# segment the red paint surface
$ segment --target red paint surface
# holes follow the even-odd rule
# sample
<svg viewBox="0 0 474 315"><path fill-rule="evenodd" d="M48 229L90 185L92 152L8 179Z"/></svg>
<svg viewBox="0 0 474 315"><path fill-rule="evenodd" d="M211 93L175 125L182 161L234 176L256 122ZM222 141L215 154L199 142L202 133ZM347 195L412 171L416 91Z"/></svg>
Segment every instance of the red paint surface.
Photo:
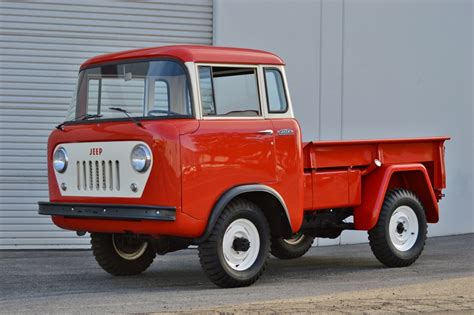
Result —
<svg viewBox="0 0 474 315"><path fill-rule="evenodd" d="M375 226L382 206L385 193L388 188L403 187L412 190L420 199L425 209L426 213L427 221L431 223L436 223L439 218L439 210L437 200L428 173L423 165L418 163L408 164L390 165L384 166L370 174L363 180L362 197L361 204L354 208L354 221L356 229L361 230L369 230ZM394 174L399 174L403 176L410 176L412 179L405 184L390 186L390 182Z"/></svg>
<svg viewBox="0 0 474 315"><path fill-rule="evenodd" d="M292 229L295 232L299 230L303 220L304 194L304 188L305 182L303 168L303 160L301 134L301 130L298 123L295 119L273 119L272 122L274 131L276 159L276 167L277 181L272 186L283 198L287 207ZM282 129L289 129L294 130L294 135L279 136L277 131Z"/></svg>
<svg viewBox="0 0 474 315"><path fill-rule="evenodd" d="M353 206L360 204L361 182L360 170L330 171L319 172L314 170L307 175L312 177L312 193L313 199L311 205L304 208L313 210L324 209L339 208Z"/></svg>
<svg viewBox="0 0 474 315"><path fill-rule="evenodd" d="M197 237L203 233L211 210L222 194L236 186L255 183L267 185L275 189L285 201L293 231L298 231L302 222L304 210L314 210L347 207L354 207L354 221L357 229L368 230L375 225L387 188L406 187L416 192L426 207L428 222L437 222L439 215L437 200L445 184L443 145L446 138L439 138L306 143L302 149L301 134L297 121L293 119L204 120L187 119L142 121L145 128L140 128L128 121L66 125L64 131L54 130L50 136L48 148L50 201L55 202L156 205L177 207L176 222L75 219L55 217L53 222L65 229L101 232L130 232L143 234ZM140 140L146 142L152 150L155 162L142 198L64 197L59 192L51 162L53 148L60 143L73 142L119 141ZM291 129L296 131L293 135L278 136L279 129ZM381 168L373 167L374 159L379 159L384 164ZM275 130L272 135L258 133L268 129Z"/></svg>
<svg viewBox="0 0 474 315"><path fill-rule="evenodd" d="M259 130L272 129L271 121L262 119L248 120L204 120L199 122L199 129L194 133L181 136L182 181L183 197L182 201L183 209L187 214L198 219L207 219L212 207L223 193L236 186L255 183L270 184L276 181L275 154L273 147L273 135L258 134Z"/></svg>
<svg viewBox="0 0 474 315"><path fill-rule="evenodd" d="M128 121L96 123L91 123L65 126L64 131L54 130L49 137L48 148L48 166L50 201L55 202L113 204L131 204L169 206L177 207L176 222L106 220L76 219L56 217L54 221L57 225L65 229L103 232L121 232L128 230L140 234L171 235L191 237L199 235L204 231L207 221L194 218L182 213L181 201L182 197L181 184L180 134L191 133L199 127L199 121L192 119L178 119L172 120L141 121L145 128L138 127L132 122ZM69 197L61 196L51 163L53 151L58 143L79 142L110 141L124 141L127 140L139 140L149 144L154 158L154 166L151 171L146 187L141 198L81 197Z"/></svg>
<svg viewBox="0 0 474 315"><path fill-rule="evenodd" d="M434 137L432 138L392 139L341 141L306 143L304 147L304 159L306 182L312 184L312 198L305 198L305 210L311 210L350 207L354 207L354 221L356 229L363 230L370 230L376 223L387 189L401 187L409 189L415 192L421 200L426 211L428 223L437 223L439 216L438 201L441 197L442 190L446 185L446 179L444 163L444 142L450 138L443 137ZM378 160L383 164L380 168L375 166L374 159ZM308 186L304 192L309 193Z"/></svg>
<svg viewBox="0 0 474 315"><path fill-rule="evenodd" d="M259 64L284 65L284 62L277 56L269 52L258 50L237 48L210 46L188 45L177 45L173 46L163 46L159 47L130 50L96 56L89 59L81 65L81 69L88 67L92 65L113 62L123 60L131 60L157 58L172 58L180 60L183 62L221 63L238 64Z"/></svg>

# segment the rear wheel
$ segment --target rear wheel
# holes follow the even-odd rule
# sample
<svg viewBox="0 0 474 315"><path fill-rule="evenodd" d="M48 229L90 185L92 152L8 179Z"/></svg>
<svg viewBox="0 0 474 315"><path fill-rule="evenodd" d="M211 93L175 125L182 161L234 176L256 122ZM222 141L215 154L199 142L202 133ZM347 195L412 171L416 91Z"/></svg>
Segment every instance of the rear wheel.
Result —
<svg viewBox="0 0 474 315"><path fill-rule="evenodd" d="M123 234L110 234L92 233L91 238L92 250L97 262L104 270L113 275L117 276L136 275L141 273L149 267L153 261L156 255L156 251L148 241L140 239L136 237Z"/></svg>
<svg viewBox="0 0 474 315"><path fill-rule="evenodd" d="M376 226L368 232L370 245L373 252L377 259L388 267L402 267L410 265L416 261L421 254L425 244L427 232L427 225L425 212L421 203L417 196L411 191L404 189L395 189L387 192Z"/></svg>
<svg viewBox="0 0 474 315"><path fill-rule="evenodd" d="M280 259L291 259L298 258L304 255L311 247L315 238L300 232L295 234L290 238L286 239L280 238L276 238L272 239L271 252L272 255Z"/></svg>
<svg viewBox="0 0 474 315"><path fill-rule="evenodd" d="M217 221L209 238L199 246L199 254L201 266L209 279L217 285L224 288L248 286L255 282L263 272L268 258L270 245L270 230L266 219L262 211L253 203L244 199L236 199L227 205Z"/></svg>

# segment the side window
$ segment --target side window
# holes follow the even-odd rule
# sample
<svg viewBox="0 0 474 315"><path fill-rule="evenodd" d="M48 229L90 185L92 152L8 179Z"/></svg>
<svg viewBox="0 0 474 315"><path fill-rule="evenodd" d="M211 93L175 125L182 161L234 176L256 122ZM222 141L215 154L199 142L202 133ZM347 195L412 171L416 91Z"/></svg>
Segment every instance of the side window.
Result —
<svg viewBox="0 0 474 315"><path fill-rule="evenodd" d="M206 67L199 67L202 108L204 116L238 116L242 117L253 116L261 116L257 79L257 72L255 68L223 67Z"/></svg>
<svg viewBox="0 0 474 315"><path fill-rule="evenodd" d="M269 113L283 113L287 111L288 107L286 95L284 87L283 79L280 71L276 69L272 68L266 68L264 71L265 75L266 91L267 97L268 109Z"/></svg>
<svg viewBox="0 0 474 315"><path fill-rule="evenodd" d="M216 113L214 102L214 98L212 80L212 71L211 67L199 67L199 76L200 80L199 82L202 107L203 115L206 116L211 115L215 115Z"/></svg>

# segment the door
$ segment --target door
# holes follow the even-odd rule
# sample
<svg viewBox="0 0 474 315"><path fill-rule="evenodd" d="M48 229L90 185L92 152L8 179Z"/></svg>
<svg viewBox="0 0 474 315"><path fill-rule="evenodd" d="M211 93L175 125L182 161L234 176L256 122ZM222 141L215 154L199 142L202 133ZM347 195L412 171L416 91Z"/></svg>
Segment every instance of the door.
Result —
<svg viewBox="0 0 474 315"><path fill-rule="evenodd" d="M304 172L302 156L302 149L301 132L298 123L293 116L291 104L285 79L283 67L263 67L263 76L265 84L265 100L267 115L271 120L274 132L275 140L276 177L277 181L273 186L281 195L285 201L289 213L290 223L294 231L298 231L302 222L303 217L304 183Z"/></svg>
<svg viewBox="0 0 474 315"><path fill-rule="evenodd" d="M256 183L267 184L276 182L276 165L274 147L274 134L272 122L263 118L258 84L257 67L247 66L199 66L199 71L202 116L198 130L192 134L181 136L183 175L183 211L194 217L201 219L207 218L208 212L219 197L226 191L236 186Z"/></svg>

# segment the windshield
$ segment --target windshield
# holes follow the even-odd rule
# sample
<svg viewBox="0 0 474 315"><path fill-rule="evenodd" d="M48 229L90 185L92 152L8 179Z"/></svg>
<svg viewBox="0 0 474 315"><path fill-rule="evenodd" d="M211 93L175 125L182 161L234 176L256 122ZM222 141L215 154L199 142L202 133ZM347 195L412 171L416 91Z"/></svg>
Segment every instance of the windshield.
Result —
<svg viewBox="0 0 474 315"><path fill-rule="evenodd" d="M187 77L183 66L176 61L152 61L106 65L87 69L80 72L77 87L66 118L67 121L89 118L99 119L124 118L124 113L116 110L111 110L110 107L118 107L129 112L130 116L137 117L161 117L192 116L190 95Z"/></svg>

